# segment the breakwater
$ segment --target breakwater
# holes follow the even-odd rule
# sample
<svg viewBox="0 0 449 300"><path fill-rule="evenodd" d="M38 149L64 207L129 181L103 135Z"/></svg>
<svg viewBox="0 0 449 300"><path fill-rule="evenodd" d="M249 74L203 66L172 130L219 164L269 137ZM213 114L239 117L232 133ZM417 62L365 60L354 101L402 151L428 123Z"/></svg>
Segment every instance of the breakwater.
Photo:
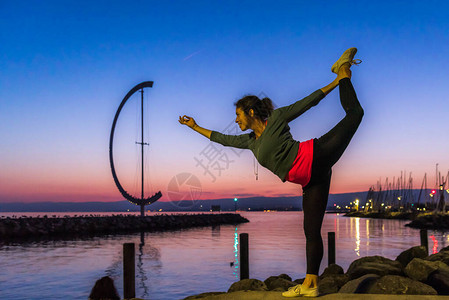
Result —
<svg viewBox="0 0 449 300"><path fill-rule="evenodd" d="M423 214L418 216L410 223L409 223L405 225L413 228L426 229L440 230L445 231L449 231L449 214L445 213L436 213L432 214Z"/></svg>
<svg viewBox="0 0 449 300"><path fill-rule="evenodd" d="M380 219L392 219L407 220L411 220L411 222L405 225L412 228L423 229L440 230L445 231L449 230L449 213L434 212L428 213L408 212L365 212L353 211L345 214L344 216L347 217L371 218Z"/></svg>
<svg viewBox="0 0 449 300"><path fill-rule="evenodd" d="M244 223L250 221L238 214L228 213L220 213L218 214L190 214L168 215L164 214L144 217L125 215L101 216L84 216L55 218L43 217L27 217L11 218L9 217L0 219L0 239L44 237L59 237L93 235L98 235L147 231L176 230L194 227Z"/></svg>

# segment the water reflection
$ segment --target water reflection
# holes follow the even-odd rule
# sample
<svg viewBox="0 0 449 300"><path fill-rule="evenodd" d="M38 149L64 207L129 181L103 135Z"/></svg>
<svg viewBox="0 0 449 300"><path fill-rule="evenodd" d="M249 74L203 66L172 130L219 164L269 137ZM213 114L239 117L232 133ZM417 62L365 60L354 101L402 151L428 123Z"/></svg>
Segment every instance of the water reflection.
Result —
<svg viewBox="0 0 449 300"><path fill-rule="evenodd" d="M436 254L438 252L437 248L438 250L438 242L433 234L432 236L431 234L430 239L432 240L433 244L432 250L432 254Z"/></svg>
<svg viewBox="0 0 449 300"><path fill-rule="evenodd" d="M143 266L143 248L145 244L145 233L142 231L140 234L140 238L139 249L137 265L138 273L139 273L136 277L138 278L135 278L139 281L139 285L138 287L143 290L143 297L149 296L147 284L146 286L145 282L146 282L148 278L146 274L145 270Z"/></svg>
<svg viewBox="0 0 449 300"><path fill-rule="evenodd" d="M215 225L211 227L211 236L214 238L219 238L220 236L220 225Z"/></svg>
<svg viewBox="0 0 449 300"><path fill-rule="evenodd" d="M355 223L355 241L356 245L355 249L354 249L357 256L360 256L360 218L353 218Z"/></svg>
<svg viewBox="0 0 449 300"><path fill-rule="evenodd" d="M366 247L369 248L369 219L365 219L366 237L365 235L366 241Z"/></svg>
<svg viewBox="0 0 449 300"><path fill-rule="evenodd" d="M233 275L238 281L239 277L239 264L238 249L239 241L238 228L236 225L234 233L234 245L233 243L234 252L233 250L234 255L233 270Z"/></svg>

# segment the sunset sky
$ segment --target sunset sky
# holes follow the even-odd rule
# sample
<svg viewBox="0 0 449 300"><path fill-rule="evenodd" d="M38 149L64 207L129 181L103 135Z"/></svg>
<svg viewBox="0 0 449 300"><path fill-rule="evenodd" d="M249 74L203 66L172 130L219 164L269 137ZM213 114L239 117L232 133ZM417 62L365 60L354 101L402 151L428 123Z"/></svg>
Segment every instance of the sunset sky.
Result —
<svg viewBox="0 0 449 300"><path fill-rule="evenodd" d="M329 69L347 47L357 47L362 64L353 68L353 84L365 112L363 121L346 152L334 168L331 193L365 191L379 180L401 176L401 171L412 172L415 188L419 188L426 172L430 189L435 183L435 164L445 177L449 168L448 99L449 67L449 4L445 1L81 1L1 1L0 5L0 202L77 201L118 201L123 199L113 182L108 159L109 136L113 119L119 104L128 91L140 82L154 80L154 88L145 90L146 116L146 135L149 176L148 193L163 192L162 201L176 200L167 196L174 189L173 178L184 173L198 179L203 199L257 196L294 196L302 193L299 185L281 182L275 175L259 166L259 179L255 180L253 156L249 150L241 151L214 144L178 122L178 115L193 116L200 126L223 132L230 130L239 135L233 103L246 94L267 95L279 107L291 104L331 82L336 77ZM138 193L139 125L140 96L136 93L128 102L120 116L115 135L115 157L119 178L130 193ZM344 116L336 89L311 110L289 124L294 138L303 141L323 135ZM221 151L218 159L210 162L209 174L196 161L207 161L206 155L210 149ZM188 191L189 186L183 185L180 190Z"/></svg>

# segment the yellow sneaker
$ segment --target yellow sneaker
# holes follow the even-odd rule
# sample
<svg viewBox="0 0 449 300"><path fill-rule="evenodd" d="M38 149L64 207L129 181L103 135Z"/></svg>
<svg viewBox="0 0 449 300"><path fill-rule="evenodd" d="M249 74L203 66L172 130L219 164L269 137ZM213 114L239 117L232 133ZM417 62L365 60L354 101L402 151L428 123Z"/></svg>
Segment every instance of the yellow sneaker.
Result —
<svg viewBox="0 0 449 300"><path fill-rule="evenodd" d="M335 62L331 68L331 72L338 74L338 71L341 66L345 63L350 63L350 65L356 65L361 63L361 60L358 59L354 60L354 57L357 52L357 48L353 47L346 50L339 59Z"/></svg>
<svg viewBox="0 0 449 300"><path fill-rule="evenodd" d="M318 291L318 287L312 288L301 287L300 290L300 296L309 297L318 297L319 293Z"/></svg>
<svg viewBox="0 0 449 300"><path fill-rule="evenodd" d="M291 298L292 297L300 297L301 295L300 290L301 292L301 284L298 284L298 285L291 287L286 291L282 293L282 296Z"/></svg>

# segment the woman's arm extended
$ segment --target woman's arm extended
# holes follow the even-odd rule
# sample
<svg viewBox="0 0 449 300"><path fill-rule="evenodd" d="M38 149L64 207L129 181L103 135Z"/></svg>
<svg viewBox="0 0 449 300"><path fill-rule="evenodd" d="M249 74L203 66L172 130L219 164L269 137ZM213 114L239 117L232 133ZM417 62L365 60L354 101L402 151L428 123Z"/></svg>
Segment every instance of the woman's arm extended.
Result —
<svg viewBox="0 0 449 300"><path fill-rule="evenodd" d="M285 118L287 122L289 122L296 118L312 107L316 105L328 94L339 85L339 80L345 77L339 74L331 83L322 88L318 90L306 97L288 106L282 107L277 109L278 113Z"/></svg>
<svg viewBox="0 0 449 300"><path fill-rule="evenodd" d="M201 127L196 124L195 120L191 117L184 115L183 117L179 116L179 123L180 123L187 126L206 137L209 139L210 139L211 133L212 131Z"/></svg>
<svg viewBox="0 0 449 300"><path fill-rule="evenodd" d="M224 146L229 146L237 148L245 149L249 149L250 134L234 135L228 135L206 129L201 127L196 124L195 120L191 117L185 115L179 118L179 123L186 125L209 139L214 142L221 144Z"/></svg>

